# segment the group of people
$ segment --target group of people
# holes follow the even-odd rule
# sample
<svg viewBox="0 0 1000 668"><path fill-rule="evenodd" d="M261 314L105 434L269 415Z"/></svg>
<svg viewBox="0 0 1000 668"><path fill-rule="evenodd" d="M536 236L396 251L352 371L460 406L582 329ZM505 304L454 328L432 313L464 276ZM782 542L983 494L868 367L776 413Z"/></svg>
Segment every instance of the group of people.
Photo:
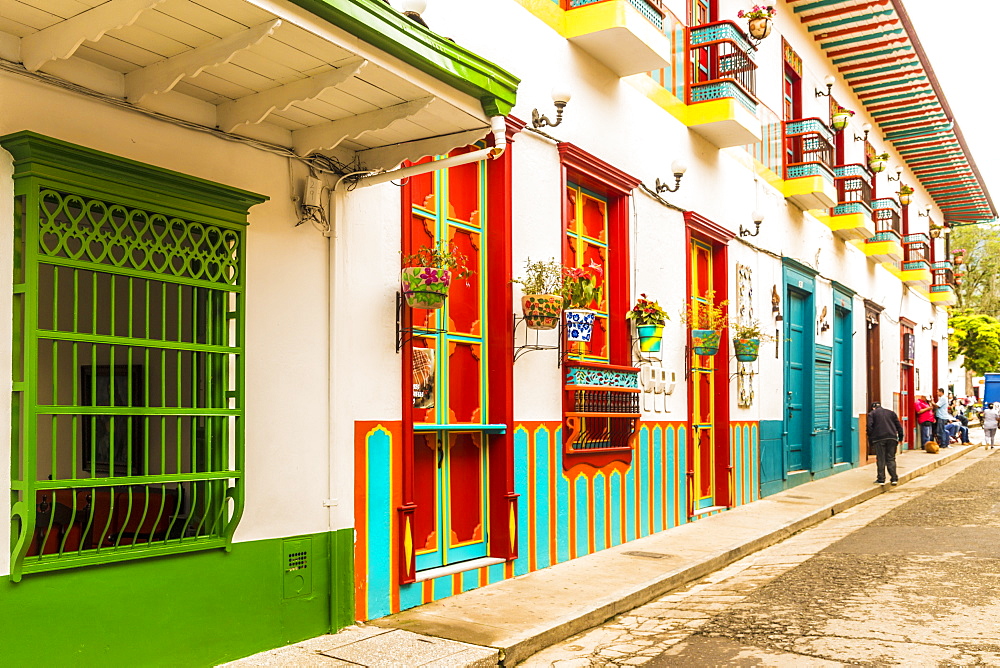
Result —
<svg viewBox="0 0 1000 668"><path fill-rule="evenodd" d="M943 388L938 388L936 400L932 403L923 395L916 395L915 407L923 445L925 450L936 452L931 446L935 443L940 448L947 448L951 443L970 445L968 422L963 414L952 415L949 411L949 403ZM897 414L893 411L882 407L878 402L874 402L867 417L867 438L876 455L877 478L875 484L885 484L887 472L891 483L895 486L898 482L895 458L898 443L904 439L904 430ZM982 416L984 434L988 449L996 447L994 441L1000 420L1000 402L986 406Z"/></svg>

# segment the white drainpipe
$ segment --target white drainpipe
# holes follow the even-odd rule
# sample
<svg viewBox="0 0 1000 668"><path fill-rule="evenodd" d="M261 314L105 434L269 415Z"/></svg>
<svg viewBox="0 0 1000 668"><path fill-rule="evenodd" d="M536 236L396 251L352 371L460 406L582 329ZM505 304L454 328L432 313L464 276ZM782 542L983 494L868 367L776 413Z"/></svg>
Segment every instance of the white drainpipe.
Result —
<svg viewBox="0 0 1000 668"><path fill-rule="evenodd" d="M502 155L506 147L506 127L505 118L501 116L490 117L491 130L494 137L494 146L461 155L385 172L362 178L352 184L354 188L366 187L421 174L489 159L494 159ZM344 188L345 179L337 183L336 189Z"/></svg>

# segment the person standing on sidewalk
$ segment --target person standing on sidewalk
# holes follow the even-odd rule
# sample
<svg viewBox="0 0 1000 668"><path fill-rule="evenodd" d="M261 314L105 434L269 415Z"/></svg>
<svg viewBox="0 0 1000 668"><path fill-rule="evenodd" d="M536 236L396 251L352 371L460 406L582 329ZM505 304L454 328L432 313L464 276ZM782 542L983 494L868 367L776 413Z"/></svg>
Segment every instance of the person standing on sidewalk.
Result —
<svg viewBox="0 0 1000 668"><path fill-rule="evenodd" d="M935 421L934 410L925 395L916 395L915 408L920 429L922 446L926 451L928 442L934 439L933 433Z"/></svg>
<svg viewBox="0 0 1000 668"><path fill-rule="evenodd" d="M949 447L949 440L945 432L945 427L950 421L951 416L948 411L948 401L944 388L938 388L934 416L936 420L935 430L937 440L939 447L944 448Z"/></svg>
<svg viewBox="0 0 1000 668"><path fill-rule="evenodd" d="M995 402L986 408L983 413L982 419L985 438L988 444L989 449L994 449L994 440L1000 419L1000 403Z"/></svg>
<svg viewBox="0 0 1000 668"><path fill-rule="evenodd" d="M887 469L892 486L898 484L898 478L895 459L898 443L903 439L904 433L899 417L894 411L882 407L879 402L873 402L867 417L867 436L869 444L874 447L876 454L877 477L876 484L884 484Z"/></svg>

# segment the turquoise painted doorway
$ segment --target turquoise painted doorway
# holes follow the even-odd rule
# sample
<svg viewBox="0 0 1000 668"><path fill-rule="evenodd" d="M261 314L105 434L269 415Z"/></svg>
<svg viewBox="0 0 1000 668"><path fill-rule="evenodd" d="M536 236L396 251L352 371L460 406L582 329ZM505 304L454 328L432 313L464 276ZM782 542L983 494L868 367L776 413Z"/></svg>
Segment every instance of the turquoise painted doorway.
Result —
<svg viewBox="0 0 1000 668"><path fill-rule="evenodd" d="M785 391L786 472L808 471L810 467L809 449L811 432L810 421L812 402L811 379L812 326L812 295L789 286L787 290L785 326Z"/></svg>
<svg viewBox="0 0 1000 668"><path fill-rule="evenodd" d="M852 327L850 310L837 306L835 310L833 329L833 418L834 440L834 464L852 462L852 394L851 390L852 378L851 370L852 354Z"/></svg>

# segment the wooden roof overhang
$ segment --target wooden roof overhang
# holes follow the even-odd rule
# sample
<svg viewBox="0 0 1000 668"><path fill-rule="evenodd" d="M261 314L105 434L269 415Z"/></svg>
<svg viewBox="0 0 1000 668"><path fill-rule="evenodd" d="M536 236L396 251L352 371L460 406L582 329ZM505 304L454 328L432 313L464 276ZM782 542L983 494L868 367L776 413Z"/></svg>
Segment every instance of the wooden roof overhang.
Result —
<svg viewBox="0 0 1000 668"><path fill-rule="evenodd" d="M859 98L887 141L893 145L944 214L945 221L974 222L996 219L997 212L977 167L903 6L902 0L786 0L789 6L825 52L833 65Z"/></svg>
<svg viewBox="0 0 1000 668"><path fill-rule="evenodd" d="M284 147L303 157L318 151L356 168L383 169L476 142L489 132L489 116L506 116L514 104L518 79L490 62L407 18L383 0L5 0L0 7L0 68L29 76L40 72L51 83L83 87L128 106Z"/></svg>

